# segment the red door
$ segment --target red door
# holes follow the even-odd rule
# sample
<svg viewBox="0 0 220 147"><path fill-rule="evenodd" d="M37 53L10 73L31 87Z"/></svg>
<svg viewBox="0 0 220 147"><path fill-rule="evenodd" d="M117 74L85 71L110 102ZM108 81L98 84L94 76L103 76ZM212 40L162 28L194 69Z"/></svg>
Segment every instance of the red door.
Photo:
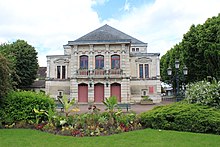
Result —
<svg viewBox="0 0 220 147"><path fill-rule="evenodd" d="M98 83L99 84L95 84L94 89L94 101L97 102L102 102L104 99L104 84Z"/></svg>
<svg viewBox="0 0 220 147"><path fill-rule="evenodd" d="M88 85L86 84L79 84L78 87L78 102L88 102Z"/></svg>
<svg viewBox="0 0 220 147"><path fill-rule="evenodd" d="M118 100L118 102L121 102L121 85L117 83L113 83L112 85L111 83L111 96L116 96Z"/></svg>

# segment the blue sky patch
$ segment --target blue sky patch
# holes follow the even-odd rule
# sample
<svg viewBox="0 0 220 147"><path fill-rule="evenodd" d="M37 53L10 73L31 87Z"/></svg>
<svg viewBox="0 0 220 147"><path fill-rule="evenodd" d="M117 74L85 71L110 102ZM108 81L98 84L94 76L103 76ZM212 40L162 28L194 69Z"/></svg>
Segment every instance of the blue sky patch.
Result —
<svg viewBox="0 0 220 147"><path fill-rule="evenodd" d="M131 11L132 9L140 7L142 5L147 4L151 4L155 2L155 0L106 0L105 3L101 4L97 4L92 7L98 14L100 19L103 20L105 20L111 18L118 18L124 14Z"/></svg>

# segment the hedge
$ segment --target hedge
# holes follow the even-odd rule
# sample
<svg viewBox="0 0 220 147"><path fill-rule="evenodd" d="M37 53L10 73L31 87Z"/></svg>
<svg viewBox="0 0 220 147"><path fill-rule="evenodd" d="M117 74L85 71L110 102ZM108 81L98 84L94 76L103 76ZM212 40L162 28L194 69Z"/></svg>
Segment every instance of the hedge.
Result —
<svg viewBox="0 0 220 147"><path fill-rule="evenodd" d="M33 122L36 118L36 113L32 110L35 108L39 110L44 110L48 111L50 107L53 109L55 108L54 100L48 96L43 93L37 93L29 91L23 91L17 92L13 91L8 94L3 104L2 111L2 115L3 115L1 119L2 119L7 123L24 120L33 120Z"/></svg>
<svg viewBox="0 0 220 147"><path fill-rule="evenodd" d="M212 108L210 108L206 106L202 106L194 104L175 103L170 105L157 107L152 110L142 113L139 115L140 123L146 128L162 129L167 130L172 130L183 131L194 132L207 133L220 134L220 110Z"/></svg>

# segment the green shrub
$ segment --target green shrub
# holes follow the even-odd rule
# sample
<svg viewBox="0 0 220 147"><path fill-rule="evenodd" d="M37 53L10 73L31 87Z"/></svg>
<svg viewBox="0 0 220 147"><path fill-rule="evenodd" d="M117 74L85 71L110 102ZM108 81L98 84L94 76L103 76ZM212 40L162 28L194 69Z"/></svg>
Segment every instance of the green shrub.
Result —
<svg viewBox="0 0 220 147"><path fill-rule="evenodd" d="M214 107L220 109L220 81L218 82L215 80L214 79L211 83L206 81L202 81L191 84L187 86L186 95L186 99L188 103L195 103L208 106L210 107Z"/></svg>
<svg viewBox="0 0 220 147"><path fill-rule="evenodd" d="M103 103L106 107L106 110L110 111L108 112L113 112L114 110L117 106L117 97L116 96L112 96L110 97L106 99L105 98L105 102L104 100Z"/></svg>
<svg viewBox="0 0 220 147"><path fill-rule="evenodd" d="M43 93L37 93L29 91L25 91L15 92L13 91L8 94L4 102L2 110L3 108L5 115L5 117L3 118L6 123L11 123L16 121L27 120L36 120L36 116L37 114L32 110L35 108L39 110L44 110L48 111L50 107L51 107L53 110L55 106L54 104L54 100L52 99L48 96ZM42 115L42 117L46 117Z"/></svg>
<svg viewBox="0 0 220 147"><path fill-rule="evenodd" d="M194 132L207 133L220 134L220 110L212 108L208 108L207 106L202 106L194 104L175 103L175 104L165 106L161 106L154 108L154 109L147 112L142 113L139 115L140 121L142 125L143 126L147 128L161 129L170 130L185 131Z"/></svg>

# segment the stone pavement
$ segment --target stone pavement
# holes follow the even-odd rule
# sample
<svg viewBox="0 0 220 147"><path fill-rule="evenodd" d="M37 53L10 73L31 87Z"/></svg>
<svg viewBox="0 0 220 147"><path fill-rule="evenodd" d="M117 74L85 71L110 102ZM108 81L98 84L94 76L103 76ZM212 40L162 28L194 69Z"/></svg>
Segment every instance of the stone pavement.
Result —
<svg viewBox="0 0 220 147"><path fill-rule="evenodd" d="M163 102L156 104L148 105L132 104L131 103L131 107L130 111L132 111L138 114L142 112L144 112L152 109L157 106L166 105L172 103L172 102L167 101L163 101ZM78 106L80 110L81 111L77 112L79 114L89 112L89 104L78 104ZM95 106L99 109L100 109L101 112L104 112L106 107L105 106L104 104L96 104ZM126 109L122 109L123 112L127 112L127 110Z"/></svg>

